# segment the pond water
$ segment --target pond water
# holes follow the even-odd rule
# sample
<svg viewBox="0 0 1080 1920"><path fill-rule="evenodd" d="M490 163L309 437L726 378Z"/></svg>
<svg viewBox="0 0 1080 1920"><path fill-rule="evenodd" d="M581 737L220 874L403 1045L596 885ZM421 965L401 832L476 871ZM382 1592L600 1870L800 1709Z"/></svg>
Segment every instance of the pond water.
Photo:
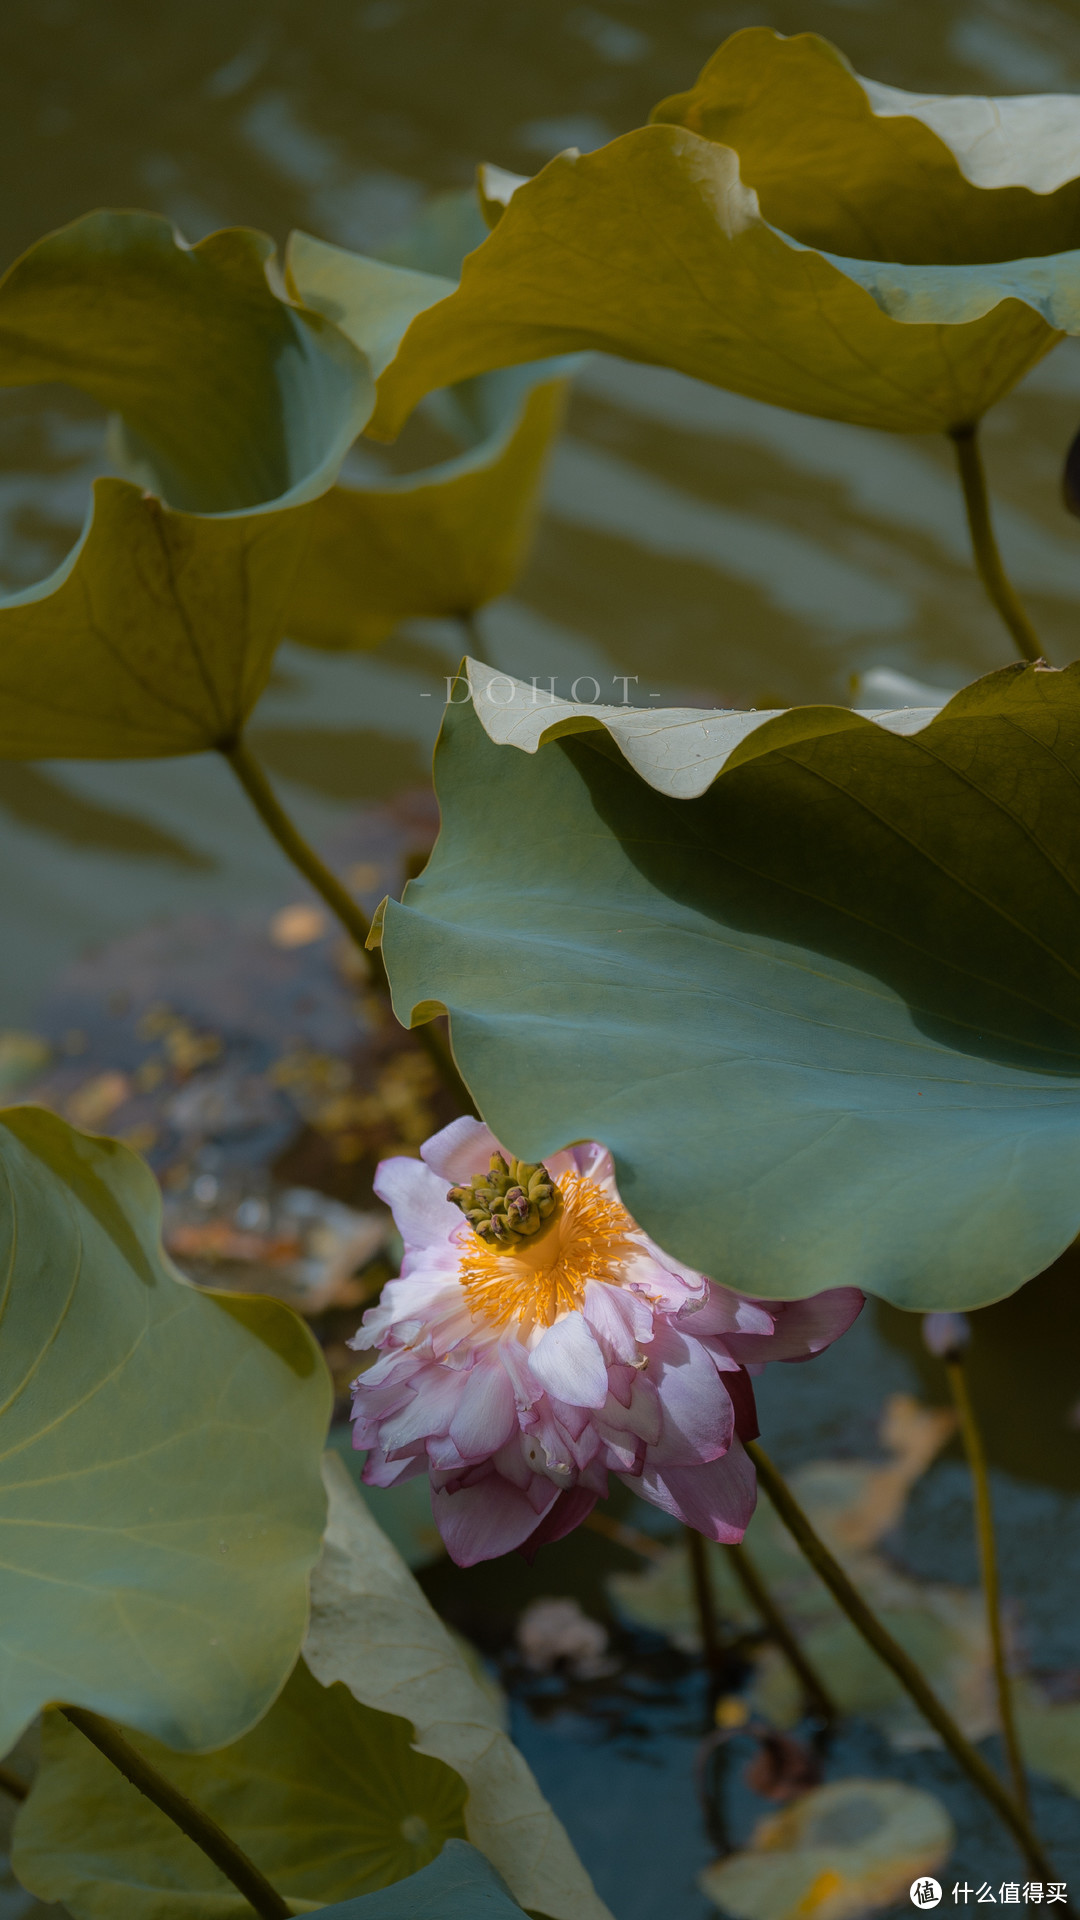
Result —
<svg viewBox="0 0 1080 1920"><path fill-rule="evenodd" d="M481 158L528 173L566 144L589 148L636 124L738 26L811 27L840 43L860 71L903 88L984 93L1080 87L1080 14L1073 0L786 0L763 6L704 0L317 0L191 0L169 9L123 0L8 0L0 21L0 142L4 149L0 252L4 265L42 233L97 205L148 207L170 216L190 240L227 223L261 226L281 242L295 225L355 249L381 246L434 189L466 185ZM661 371L597 357L582 371L550 470L534 552L514 592L479 617L485 657L525 677L636 676L639 700L759 706L851 698L853 676L887 668L948 692L1011 654L973 576L948 446L793 416ZM78 956L154 922L199 912L269 913L288 885L279 856L215 757L151 764L0 765L0 1029L32 1024L44 987ZM514 1729L621 1920L697 1920L709 1910L692 1879L710 1854L692 1783L702 1708L700 1675L690 1667L639 1688L640 1739L600 1693L538 1713L517 1690ZM1080 1668L1080 1407L1075 1264L1066 1263L1017 1303L985 1316L976 1381L997 1466L1006 1591L1021 1604L1028 1664L1056 1674ZM412 622L375 654L343 659L286 645L252 730L303 830L331 841L359 805L424 783L444 685L464 646L455 623ZM984 441L1005 557L1055 663L1074 657L1080 602L1080 529L1060 505L1060 467L1080 420L1080 342L1060 347L988 420ZM100 418L78 397L52 389L0 393L0 587L18 588L50 571L77 536L93 475L106 470ZM900 1389L944 1397L902 1315L867 1315L843 1350L766 1387L766 1438L786 1466L811 1457L871 1457L885 1394ZM971 1584L976 1576L963 1465L950 1453L921 1479L892 1550L915 1578ZM1009 1854L937 1760L883 1760L865 1727L830 1762L831 1772L888 1771L937 1783L963 1824L960 1877L1001 1880L1014 1870ZM559 1548L498 1602L503 1615L530 1593L577 1591L603 1611L602 1573ZM1047 1836L1080 1879L1076 1804L1049 1786L1039 1802ZM441 1570L427 1576L451 1615L485 1635L474 1588Z"/></svg>

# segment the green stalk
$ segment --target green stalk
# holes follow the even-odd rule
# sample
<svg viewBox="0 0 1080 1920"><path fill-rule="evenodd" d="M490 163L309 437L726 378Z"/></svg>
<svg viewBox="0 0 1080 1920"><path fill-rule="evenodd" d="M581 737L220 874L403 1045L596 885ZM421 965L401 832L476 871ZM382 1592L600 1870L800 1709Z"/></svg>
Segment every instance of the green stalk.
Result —
<svg viewBox="0 0 1080 1920"><path fill-rule="evenodd" d="M968 1387L963 1360L956 1354L945 1357L946 1369L961 1428L961 1433L972 1479L977 1537L1002 1732L1014 1796L1023 1813L1029 1812L1027 1783L1015 1718L1013 1698L1006 1665L1000 1608L1000 1593L992 1506L985 1453Z"/></svg>
<svg viewBox="0 0 1080 1920"><path fill-rule="evenodd" d="M862 1637L889 1667L970 1780L1011 1831L1034 1874L1044 1882L1056 1880L1056 1874L1024 1811L1016 1805L998 1776L963 1733L923 1677L915 1663L879 1621L813 1527L778 1470L757 1442L748 1442L746 1447L775 1511L816 1572Z"/></svg>
<svg viewBox="0 0 1080 1920"><path fill-rule="evenodd" d="M993 528L986 479L978 441L978 425L951 428L950 436L955 446L975 562L986 592L1009 632L1021 656L1030 663L1044 661L1043 650L1036 633L1004 568Z"/></svg>
<svg viewBox="0 0 1080 1920"><path fill-rule="evenodd" d="M62 1707L60 1711L138 1791L159 1808L219 1869L247 1901L260 1920L291 1920L291 1907L242 1850L209 1816L191 1801L144 1757L112 1724L95 1713L75 1707Z"/></svg>
<svg viewBox="0 0 1080 1920"><path fill-rule="evenodd" d="M783 1653L801 1685L808 1704L829 1725L841 1717L838 1707L807 1657L794 1632L778 1606L745 1546L732 1544L726 1548L734 1572L745 1593L767 1628L769 1636Z"/></svg>
<svg viewBox="0 0 1080 1920"><path fill-rule="evenodd" d="M705 1538L696 1529L686 1524L684 1531L689 1561L693 1594L706 1666L714 1678L719 1676L723 1663L723 1655L716 1625L715 1605L707 1558Z"/></svg>
<svg viewBox="0 0 1080 1920"><path fill-rule="evenodd" d="M362 908L311 848L279 801L260 763L242 738L220 749L261 819L285 855L321 897L364 956L371 984L389 998L389 985L380 949L367 950L370 924ZM415 1029L417 1040L426 1051L460 1112L475 1114L476 1109L441 1031L428 1021Z"/></svg>

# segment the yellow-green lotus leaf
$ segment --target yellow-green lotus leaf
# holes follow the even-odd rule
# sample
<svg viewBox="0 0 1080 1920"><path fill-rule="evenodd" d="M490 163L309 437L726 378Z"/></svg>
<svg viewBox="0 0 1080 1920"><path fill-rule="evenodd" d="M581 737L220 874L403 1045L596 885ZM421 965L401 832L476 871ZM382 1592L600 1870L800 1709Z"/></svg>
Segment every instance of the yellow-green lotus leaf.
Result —
<svg viewBox="0 0 1080 1920"><path fill-rule="evenodd" d="M57 1701L89 1707L182 1748L195 1750L234 1739L263 1714L294 1665L307 1618L307 1577L318 1552L326 1508L318 1467L331 1399L327 1371L311 1335L293 1312L274 1300L201 1291L180 1278L161 1250L161 1193L149 1168L118 1142L82 1135L52 1114L26 1106L0 1114L0 1273L4 1359L0 1422L0 1752L6 1752L41 1708Z"/></svg>
<svg viewBox="0 0 1080 1920"><path fill-rule="evenodd" d="M105 212L89 215L36 244L0 280L0 385L64 380L114 413L113 453L126 478L100 480L80 542L51 577L0 602L0 754L12 757L140 757L193 752L232 741L265 684L282 634L315 500L327 489L370 410L373 390L366 360L330 321L275 291L272 242L242 228L218 233L191 248L178 240L167 220L140 213Z"/></svg>
<svg viewBox="0 0 1080 1920"><path fill-rule="evenodd" d="M1080 1799L1080 1699L1053 1701L1033 1680L1014 1681L1018 1732L1025 1760L1030 1768L1052 1780Z"/></svg>
<svg viewBox="0 0 1080 1920"><path fill-rule="evenodd" d="M953 1848L956 1836L948 1812L934 1796L920 1789L890 1780L853 1779L811 1789L787 1809L760 1822L749 1849L718 1861L699 1876L699 1884L712 1901L737 1920L850 1920L901 1899L915 1878L939 1870Z"/></svg>
<svg viewBox="0 0 1080 1920"><path fill-rule="evenodd" d="M371 431L393 435L424 392L497 366L590 347L657 364L799 411L899 431L947 429L977 420L1066 332L1080 331L1080 103L1073 96L999 101L925 99L859 79L834 47L812 34L786 39L764 27L739 32L718 51L691 92L662 103L653 122L590 154L562 153L527 183L490 173L483 198L495 231L465 265L459 290L415 318L382 378Z"/></svg>
<svg viewBox="0 0 1080 1920"><path fill-rule="evenodd" d="M428 400L435 421L462 449L457 456L416 472L362 484L342 481L321 499L314 513L310 543L297 582L288 631L299 641L330 648L377 645L404 617L467 615L512 586L523 562L533 526L542 472L565 407L566 369L543 363L489 372ZM391 356L412 313L452 292L464 251L483 240L485 227L472 191L440 197L395 249L395 263L360 256L300 234L292 235L288 256L290 283L299 298L332 318L378 370Z"/></svg>
<svg viewBox="0 0 1080 1920"><path fill-rule="evenodd" d="M1051 188L1045 186L1046 140L1033 124L1002 124L1002 107L1013 117L1028 102L920 97L860 79L839 50L813 32L786 38L763 26L737 32L714 53L691 90L663 101L652 113L651 122L683 126L738 153L742 182L756 192L763 219L803 245L861 260L922 265L958 266L1064 253L1080 245L1080 170L1080 102L1070 95L1055 102L1068 121L1069 137ZM992 172L984 154L988 136L999 143Z"/></svg>
<svg viewBox="0 0 1080 1920"><path fill-rule="evenodd" d="M322 1688L301 1660L278 1700L256 1727L231 1746L200 1756L178 1754L142 1734L133 1742L165 1776L222 1825L299 1913L394 1884L428 1865L449 1837L464 1836L465 1783L451 1767L412 1748L412 1729L403 1719L363 1707L342 1684ZM45 1715L40 1769L16 1825L13 1860L20 1882L43 1899L59 1901L79 1920L250 1920L250 1905L177 1827L123 1778L84 1736L57 1714Z"/></svg>

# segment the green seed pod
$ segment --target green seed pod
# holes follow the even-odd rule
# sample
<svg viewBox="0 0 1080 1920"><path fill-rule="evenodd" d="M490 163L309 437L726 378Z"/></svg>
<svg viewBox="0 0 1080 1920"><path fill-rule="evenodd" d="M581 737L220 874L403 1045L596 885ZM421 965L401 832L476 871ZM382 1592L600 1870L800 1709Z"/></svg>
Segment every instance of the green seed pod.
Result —
<svg viewBox="0 0 1080 1920"><path fill-rule="evenodd" d="M475 1175L466 1185L454 1185L448 1189L447 1198L461 1210L477 1235L488 1244L508 1248L516 1239L534 1236L544 1223L554 1217L560 1205L561 1198L548 1171L542 1163L508 1162L500 1152L492 1153L488 1173Z"/></svg>

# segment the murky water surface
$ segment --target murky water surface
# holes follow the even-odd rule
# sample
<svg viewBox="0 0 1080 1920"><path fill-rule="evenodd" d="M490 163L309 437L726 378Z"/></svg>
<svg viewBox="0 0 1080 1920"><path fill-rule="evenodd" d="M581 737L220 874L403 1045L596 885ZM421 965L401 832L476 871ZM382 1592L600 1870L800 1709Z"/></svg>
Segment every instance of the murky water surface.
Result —
<svg viewBox="0 0 1080 1920"><path fill-rule="evenodd" d="M688 82L717 43L737 26L812 27L838 41L862 72L900 87L985 93L1080 87L1080 10L1067 0L785 0L764 7L690 0L316 0L188 0L177 8L126 0L8 0L0 18L0 256L5 264L42 233L97 205L142 206L168 214L191 240L224 223L259 225L281 241L295 225L356 249L381 246L434 188L465 185L482 158L528 173L567 144L589 148L642 121L653 101ZM481 616L487 658L524 676L638 677L639 698L762 705L849 698L852 675L887 667L946 690L1010 658L1005 639L973 578L948 446L793 416L656 370L596 357L581 376L551 469L535 553L515 593ZM45 982L79 953L152 921L198 910L256 910L280 899L282 865L220 763L209 757L156 764L0 765L0 1028L30 1022ZM1007 1589L1022 1601L1031 1660L1047 1670L1080 1666L1080 1529L1076 1267L1068 1266L986 1320L980 1389L998 1469ZM286 645L253 730L304 830L324 840L355 805L425 780L443 680L462 650L452 623L416 622L369 657L332 659ZM677 1688L651 1710L652 1747L609 1741L605 1791L593 1794L596 1729L568 1714L541 1721L521 1708L516 1730L623 1920L665 1911L680 1920L706 1912L691 1880L708 1853L691 1788L699 1703ZM1055 662L1080 652L1080 528L1059 505L1061 460L1080 421L1080 342L1059 348L988 421L984 440L1006 558ZM101 419L78 396L52 389L0 395L0 587L21 587L51 570L77 536L93 475L105 470ZM903 1316L866 1316L850 1346L766 1389L767 1437L783 1460L871 1451L882 1395L900 1385L940 1396ZM947 1457L921 1483L897 1552L923 1578L972 1582L975 1574L961 1462ZM962 1866L1000 1879L1010 1864L970 1808ZM1060 1845L1080 1840L1060 1793L1043 1809Z"/></svg>

